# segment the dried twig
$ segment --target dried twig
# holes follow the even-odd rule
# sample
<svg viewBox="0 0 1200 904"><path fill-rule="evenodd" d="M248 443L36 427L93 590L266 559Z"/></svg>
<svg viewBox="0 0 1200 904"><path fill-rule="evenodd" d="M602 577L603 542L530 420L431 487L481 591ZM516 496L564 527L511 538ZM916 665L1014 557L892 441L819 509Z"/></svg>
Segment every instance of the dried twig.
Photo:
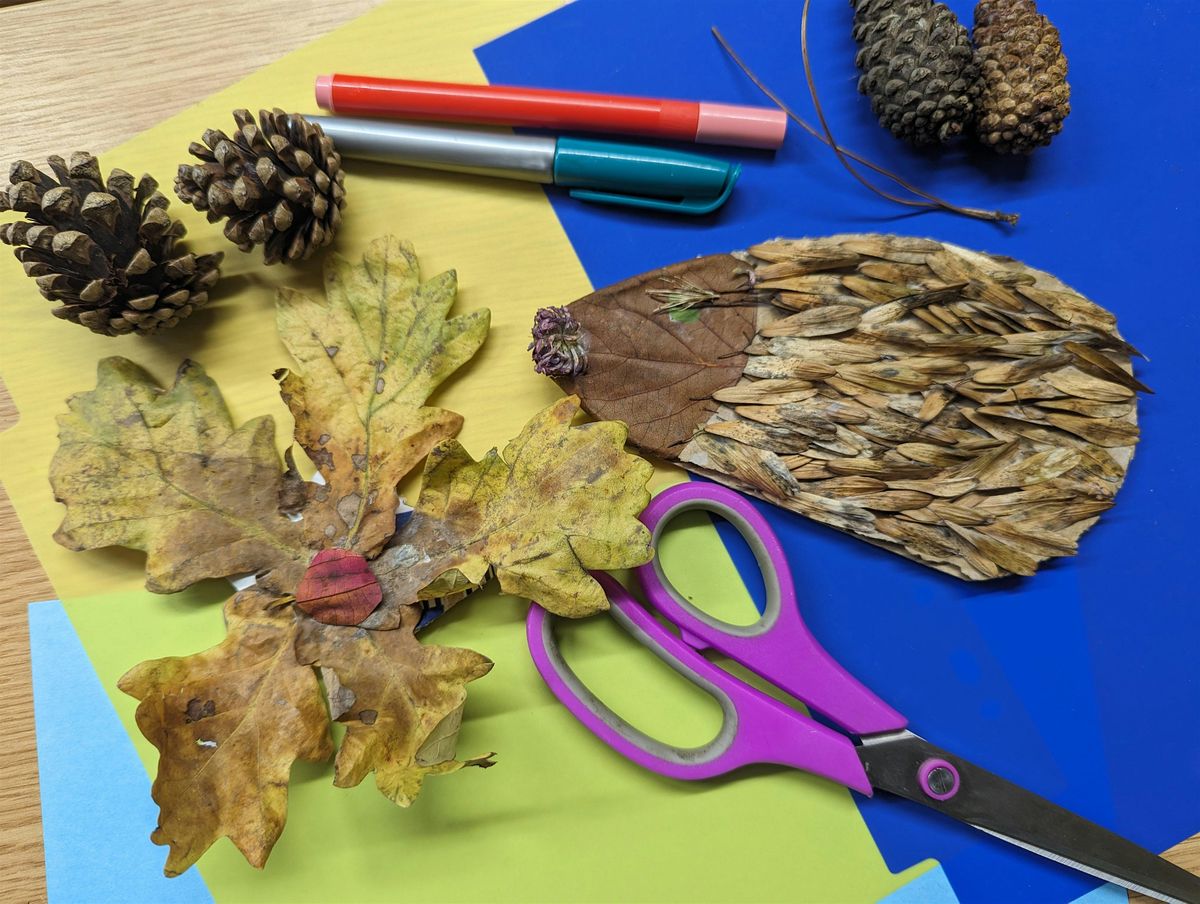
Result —
<svg viewBox="0 0 1200 904"><path fill-rule="evenodd" d="M758 78L715 26L710 29L723 49L750 80L757 87L791 119L816 139L832 149L849 172L868 189L885 198L901 205L926 210L941 210L972 218L1015 225L1019 218L1018 214L959 206L918 188L900 176L878 165L854 151L841 146L835 141L824 117L812 76L807 46L807 19L809 0L805 0L802 17L801 46L807 82L822 126L819 130L799 116L783 99ZM922 200L903 198L880 189L860 174L846 158L851 159L893 181Z"/></svg>

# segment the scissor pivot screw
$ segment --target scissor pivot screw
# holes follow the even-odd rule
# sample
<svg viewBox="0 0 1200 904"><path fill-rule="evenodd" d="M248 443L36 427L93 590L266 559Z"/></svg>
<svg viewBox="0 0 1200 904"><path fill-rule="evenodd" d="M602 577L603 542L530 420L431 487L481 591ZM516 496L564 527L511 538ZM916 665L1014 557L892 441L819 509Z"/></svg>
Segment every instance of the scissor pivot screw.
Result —
<svg viewBox="0 0 1200 904"><path fill-rule="evenodd" d="M959 791L960 777L956 768L946 760L938 758L931 758L924 761L918 769L918 778L921 789L927 796L935 800L946 800L953 797Z"/></svg>

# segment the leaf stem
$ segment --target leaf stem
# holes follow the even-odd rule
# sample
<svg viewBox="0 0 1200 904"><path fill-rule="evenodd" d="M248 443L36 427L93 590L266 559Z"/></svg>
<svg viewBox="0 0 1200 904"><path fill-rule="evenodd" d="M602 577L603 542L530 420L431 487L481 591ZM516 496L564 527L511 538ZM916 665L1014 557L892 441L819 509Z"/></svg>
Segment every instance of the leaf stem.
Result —
<svg viewBox="0 0 1200 904"><path fill-rule="evenodd" d="M854 151L839 145L835 140L823 114L812 75L807 46L807 18L810 0L805 0L802 16L801 45L807 83L822 127L821 132L801 117L754 73L731 46L715 25L711 27L712 33L723 49L753 84L790 118L811 135L833 150L842 164L857 180L874 193L901 205L926 210L940 210L972 218L1015 225L1019 218L1018 214L959 206L914 186L902 177L878 165ZM922 200L902 198L880 189L862 176L846 158L849 158L891 180Z"/></svg>

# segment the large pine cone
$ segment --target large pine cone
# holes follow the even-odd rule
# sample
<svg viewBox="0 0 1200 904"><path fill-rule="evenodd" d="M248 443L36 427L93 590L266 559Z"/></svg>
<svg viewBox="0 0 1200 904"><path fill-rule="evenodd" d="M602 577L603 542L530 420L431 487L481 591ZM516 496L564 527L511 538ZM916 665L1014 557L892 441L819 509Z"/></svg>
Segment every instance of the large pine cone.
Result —
<svg viewBox="0 0 1200 904"><path fill-rule="evenodd" d="M27 219L0 226L0 241L16 246L14 253L46 298L64 302L51 313L102 334L153 333L175 325L208 299L208 290L216 283L223 254L180 254L174 247L186 228L166 215L169 200L157 190L157 182L146 174L135 184L131 174L115 168L103 184L97 159L87 152L74 152L68 166L61 156L49 157L52 178L24 160L12 165L7 191L0 191L0 210L12 209L24 213Z"/></svg>
<svg viewBox="0 0 1200 904"><path fill-rule="evenodd" d="M979 93L979 70L966 30L946 5L928 0L850 0L855 10L853 34L860 47L855 63L862 73L858 86L861 93L868 95L881 125L894 135L916 145L944 142L962 133L972 120Z"/></svg>
<svg viewBox="0 0 1200 904"><path fill-rule="evenodd" d="M1034 0L980 0L975 9L975 36L983 80L983 93L979 104L976 128L980 141L1000 153L1026 154L1047 143L1061 131L1063 122L1070 111L1067 61L1062 49L1058 30L1037 9Z"/></svg>
<svg viewBox="0 0 1200 904"><path fill-rule="evenodd" d="M202 161L201 165L180 164L174 188L180 199L207 213L210 223L228 217L224 234L244 252L263 244L265 264L306 260L317 249L331 242L341 221L341 211L345 204L344 179L340 156L321 128L299 115L261 109L257 125L248 110L233 111L238 128L232 139L220 130L206 130L202 143L193 142L188 150Z"/></svg>

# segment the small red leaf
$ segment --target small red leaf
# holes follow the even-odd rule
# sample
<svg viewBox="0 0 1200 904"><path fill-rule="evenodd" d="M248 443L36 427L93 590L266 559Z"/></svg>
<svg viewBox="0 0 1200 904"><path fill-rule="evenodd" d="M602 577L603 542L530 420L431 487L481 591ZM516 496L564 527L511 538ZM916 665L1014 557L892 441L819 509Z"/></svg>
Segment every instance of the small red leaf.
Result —
<svg viewBox="0 0 1200 904"><path fill-rule="evenodd" d="M323 549L314 556L295 593L297 607L316 620L327 624L348 626L360 624L382 601L382 588L364 557L345 549Z"/></svg>

